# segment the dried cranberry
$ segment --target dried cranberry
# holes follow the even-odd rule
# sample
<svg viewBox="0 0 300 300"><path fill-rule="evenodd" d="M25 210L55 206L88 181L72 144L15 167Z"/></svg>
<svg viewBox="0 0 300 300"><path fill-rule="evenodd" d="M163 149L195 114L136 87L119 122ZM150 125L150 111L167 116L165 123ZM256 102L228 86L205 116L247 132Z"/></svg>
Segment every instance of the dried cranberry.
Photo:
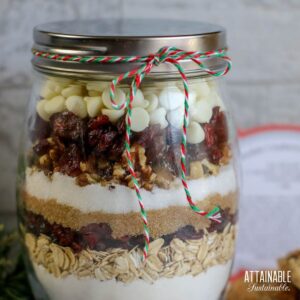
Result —
<svg viewBox="0 0 300 300"><path fill-rule="evenodd" d="M179 229L176 233L176 237L183 240L190 239L200 239L203 235L203 231L201 230L197 232L194 227L190 225L187 225Z"/></svg>
<svg viewBox="0 0 300 300"><path fill-rule="evenodd" d="M106 132L102 134L101 134L100 138L96 147L96 151L97 151L100 153L105 151L109 149L114 143L114 141L118 134L116 131L111 130Z"/></svg>
<svg viewBox="0 0 300 300"><path fill-rule="evenodd" d="M125 118L120 119L116 124L112 124L109 120L107 116L104 115L91 119L88 123L87 141L89 153L95 155L99 158L104 158L111 161L115 161L120 159L122 155L124 146L125 119Z"/></svg>
<svg viewBox="0 0 300 300"><path fill-rule="evenodd" d="M166 136L165 131L161 129L160 125L152 125L142 132L138 134L134 134L132 139L134 143L141 145L146 149L146 155L148 163L155 169L160 167L164 162L166 155L166 151L168 151L166 140Z"/></svg>
<svg viewBox="0 0 300 300"><path fill-rule="evenodd" d="M103 115L99 116L90 120L88 124L89 131L90 130L98 129L106 125L110 124L109 118L106 115Z"/></svg>
<svg viewBox="0 0 300 300"><path fill-rule="evenodd" d="M62 139L68 141L79 142L77 141L82 142L84 138L85 132L85 122L77 116L71 112L63 112L61 113L57 113L51 116L50 121L51 126L53 133L53 134Z"/></svg>
<svg viewBox="0 0 300 300"><path fill-rule="evenodd" d="M99 243L98 241L94 247L95 250L99 251L103 251L107 248L105 243L100 241ZM93 249L92 247L91 249Z"/></svg>
<svg viewBox="0 0 300 300"><path fill-rule="evenodd" d="M86 241L87 241L89 245L94 245L94 246L102 239L107 239L111 237L112 231L109 225L104 223L96 224L97 223L92 223L84 227L80 230L80 232L83 236Z"/></svg>
<svg viewBox="0 0 300 300"><path fill-rule="evenodd" d="M49 151L51 146L47 139L43 139L41 140L33 147L33 151L38 155L40 156L45 154Z"/></svg>
<svg viewBox="0 0 300 300"><path fill-rule="evenodd" d="M228 130L225 115L224 113L220 111L220 107L213 107L213 114L209 123L203 124L203 128L205 133L205 143L207 148L206 150L209 156L209 160L213 163L218 164L223 155L222 150L224 145L228 139Z"/></svg>
<svg viewBox="0 0 300 300"><path fill-rule="evenodd" d="M160 141L156 141L158 137L162 137L163 144L165 144L165 137L163 136L163 132L161 129L160 125L152 125L148 127L143 131L139 133L134 133L132 137L132 142L140 145L146 148L149 146L151 146L158 143L160 143Z"/></svg>
<svg viewBox="0 0 300 300"><path fill-rule="evenodd" d="M213 115L210 122L214 127L216 136L219 144L227 142L228 138L228 130L227 126L226 119L224 112L220 111L220 107L214 107L213 110Z"/></svg>
<svg viewBox="0 0 300 300"><path fill-rule="evenodd" d="M215 129L214 128L211 124L204 124L203 128L205 133L205 142L207 146L207 147L211 147L215 145L216 141Z"/></svg>
<svg viewBox="0 0 300 300"><path fill-rule="evenodd" d="M110 148L109 151L108 156L107 156L109 160L115 161L119 160L122 155L122 154L124 150L124 142L123 138L118 137L114 142Z"/></svg>
<svg viewBox="0 0 300 300"><path fill-rule="evenodd" d="M174 233L170 233L172 234L168 234L161 237L163 238L165 243L164 242L164 246L169 245L174 238L175 234Z"/></svg>
<svg viewBox="0 0 300 300"><path fill-rule="evenodd" d="M90 121L88 125L88 144L91 148L91 152L99 156L104 156L108 150L109 153L114 144L119 141L117 139L119 136L117 129L117 127L112 124L104 118L104 121L100 116Z"/></svg>
<svg viewBox="0 0 300 300"><path fill-rule="evenodd" d="M95 249L96 246L99 241L100 240L98 235L95 233L86 233L85 235L84 233L84 238L87 243L88 247L91 249Z"/></svg>
<svg viewBox="0 0 300 300"><path fill-rule="evenodd" d="M92 223L82 228L80 231L89 248L93 249L97 249L101 246L101 241L107 239L111 237L112 230L108 224L101 223L101 224Z"/></svg>
<svg viewBox="0 0 300 300"><path fill-rule="evenodd" d="M69 228L65 228L63 232L58 236L58 240L60 245L66 247L71 245L74 239L74 235L73 231Z"/></svg>
<svg viewBox="0 0 300 300"><path fill-rule="evenodd" d="M127 116L125 116L121 118L120 119L117 123L117 130L119 134L121 134L125 133L126 126L125 117Z"/></svg>
<svg viewBox="0 0 300 300"><path fill-rule="evenodd" d="M129 248L133 248L137 246L141 247L143 246L145 242L144 240L144 236L142 235L137 235L139 236L135 236L131 237L127 243Z"/></svg>
<svg viewBox="0 0 300 300"><path fill-rule="evenodd" d="M66 174L70 176L78 176L81 172L80 167L80 163L82 155L82 154L77 145L76 144L72 144L66 148L64 152L60 158L58 162L59 171L64 174Z"/></svg>
<svg viewBox="0 0 300 300"><path fill-rule="evenodd" d="M99 130L95 129L88 132L88 143L91 147L95 147L99 141L99 140L101 137L102 131L98 129Z"/></svg>
<svg viewBox="0 0 300 300"><path fill-rule="evenodd" d="M79 252L84 248L78 243L74 242L72 242L71 247L74 251L78 253Z"/></svg>
<svg viewBox="0 0 300 300"><path fill-rule="evenodd" d="M94 130L90 132L89 133L88 137L89 145L93 147L93 153L94 153L99 156L110 150L113 146L115 142L115 138L118 136L117 132L110 128L111 129L105 130Z"/></svg>

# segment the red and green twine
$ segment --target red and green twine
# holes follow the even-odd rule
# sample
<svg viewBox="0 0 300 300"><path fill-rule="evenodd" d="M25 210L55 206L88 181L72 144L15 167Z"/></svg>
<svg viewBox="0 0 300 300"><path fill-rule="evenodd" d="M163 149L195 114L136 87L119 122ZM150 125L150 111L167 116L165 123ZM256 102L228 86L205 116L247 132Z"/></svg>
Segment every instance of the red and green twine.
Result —
<svg viewBox="0 0 300 300"><path fill-rule="evenodd" d="M219 207L215 207L211 211L207 212L197 207L190 193L186 177L187 122L189 114L189 92L188 81L183 68L180 62L190 60L197 64L199 69L213 76L218 77L227 74L231 67L231 60L226 54L226 49L204 52L206 53L196 51L194 52L181 50L174 47L162 47L157 53L146 56L80 56L64 55L40 51L33 49L34 56L52 60L70 62L103 64L124 63L141 63L140 66L119 76L112 81L110 87L110 96L112 107L116 110L120 110L127 109L126 121L125 140L125 152L128 166L140 208L141 218L143 222L145 243L143 251L143 259L146 260L149 250L150 236L147 215L141 194L138 180L134 168L131 155L130 137L131 133L132 104L136 93L144 78L151 71L154 66L158 66L163 63L168 63L173 65L177 68L183 83L185 96L184 103L183 130L181 144L181 179L189 206L196 213L218 223L221 223L221 216ZM115 101L115 93L116 87L122 80L132 78L129 96L123 103L117 104ZM224 69L215 71L207 67L201 60L210 58L219 58L226 62Z"/></svg>

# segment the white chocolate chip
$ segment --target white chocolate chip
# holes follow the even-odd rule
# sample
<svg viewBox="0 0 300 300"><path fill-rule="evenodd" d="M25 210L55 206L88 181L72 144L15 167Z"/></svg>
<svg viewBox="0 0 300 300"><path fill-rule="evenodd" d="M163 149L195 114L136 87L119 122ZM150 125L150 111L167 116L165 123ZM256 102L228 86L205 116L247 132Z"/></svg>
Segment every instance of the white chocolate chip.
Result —
<svg viewBox="0 0 300 300"><path fill-rule="evenodd" d="M46 99L50 99L60 94L62 87L56 82L51 80L47 80L43 86L40 93L41 97L45 98Z"/></svg>
<svg viewBox="0 0 300 300"><path fill-rule="evenodd" d="M133 107L140 107L145 108L149 105L149 101L148 101L144 99L144 96L141 90L137 90L133 101L132 104Z"/></svg>
<svg viewBox="0 0 300 300"><path fill-rule="evenodd" d="M125 111L123 110L107 109L102 109L102 114L107 116L112 123L114 123L120 118L123 116Z"/></svg>
<svg viewBox="0 0 300 300"><path fill-rule="evenodd" d="M65 98L61 96L57 96L47 101L44 105L44 109L46 113L50 116L54 114L55 113L61 112L65 110Z"/></svg>
<svg viewBox="0 0 300 300"><path fill-rule="evenodd" d="M69 111L73 112L73 113L81 118L85 118L87 115L87 106L84 100L83 101L83 97L74 95L69 97L68 97L66 101L66 106Z"/></svg>
<svg viewBox="0 0 300 300"><path fill-rule="evenodd" d="M192 89L196 91L198 99L199 98L203 98L207 97L210 93L210 87L206 81L202 81L204 82L197 82L192 85Z"/></svg>
<svg viewBox="0 0 300 300"><path fill-rule="evenodd" d="M159 89L165 89L163 88L168 87L172 88L176 86L176 82L166 81L167 82L161 81L162 82L157 81L155 83L154 81L154 86Z"/></svg>
<svg viewBox="0 0 300 300"><path fill-rule="evenodd" d="M161 128L163 129L167 127L168 125L168 123L166 119L166 114L167 112L165 108L161 107L157 109L150 113L150 124L160 124Z"/></svg>
<svg viewBox="0 0 300 300"><path fill-rule="evenodd" d="M65 98L67 98L71 96L81 96L82 94L82 86L78 85L71 85L71 86L64 88L61 93Z"/></svg>
<svg viewBox="0 0 300 300"><path fill-rule="evenodd" d="M47 101L48 103L48 100L44 99L39 101L38 102L36 108L38 114L43 120L48 121L49 121L50 115L47 113L46 112L44 106Z"/></svg>
<svg viewBox="0 0 300 300"><path fill-rule="evenodd" d="M212 106L208 99L201 99L203 100L197 101L192 107L191 105L190 113L191 119L198 122L203 123L209 122L212 116Z"/></svg>
<svg viewBox="0 0 300 300"><path fill-rule="evenodd" d="M201 142L203 141L205 137L205 133L203 129L199 123L193 121L188 127L187 130L187 142L192 144L196 144Z"/></svg>
<svg viewBox="0 0 300 300"><path fill-rule="evenodd" d="M40 93L41 97L46 99L50 99L58 95L59 94L50 89L46 86L44 87L43 87Z"/></svg>
<svg viewBox="0 0 300 300"><path fill-rule="evenodd" d="M196 92L192 90L189 90L189 101L188 99L189 106L193 105L196 102L197 96ZM184 102L185 98L183 95L183 99L181 104L180 102L180 107L184 108L182 107L184 107Z"/></svg>
<svg viewBox="0 0 300 300"><path fill-rule="evenodd" d="M197 96L196 91L192 90L190 90L189 93L189 102L188 100L189 106L193 105L196 101Z"/></svg>
<svg viewBox="0 0 300 300"><path fill-rule="evenodd" d="M106 88L103 93L102 96L102 100L104 104L107 108L113 109L113 108L110 97L110 88ZM115 97L114 101L118 104L124 103L126 99L126 96L123 90L118 88L115 91Z"/></svg>
<svg viewBox="0 0 300 300"><path fill-rule="evenodd" d="M148 112L152 112L153 111L157 108L158 104L158 98L156 94L152 93L144 93L144 95L149 103L149 104L146 109Z"/></svg>
<svg viewBox="0 0 300 300"><path fill-rule="evenodd" d="M98 82L94 81L92 82L88 82L86 85L86 89L89 91L94 91L103 92L105 88L109 87L110 82Z"/></svg>
<svg viewBox="0 0 300 300"><path fill-rule="evenodd" d="M218 87L217 88L217 83L215 79L211 79L207 81L208 84L211 89L212 90L216 91Z"/></svg>
<svg viewBox="0 0 300 300"><path fill-rule="evenodd" d="M148 127L150 121L150 117L148 113L145 109L138 107L132 109L131 123L131 127L132 131L139 132L143 131L144 129Z"/></svg>
<svg viewBox="0 0 300 300"><path fill-rule="evenodd" d="M101 97L97 96L99 97L85 97L84 100L86 102L87 106L87 111L89 116L92 117L96 117L100 113L102 106L103 108L103 104L101 98Z"/></svg>
<svg viewBox="0 0 300 300"><path fill-rule="evenodd" d="M174 110L168 112L167 117L168 122L173 126L176 128L181 128L183 124L184 113L184 109L182 106ZM189 123L189 118L188 121L187 123Z"/></svg>
<svg viewBox="0 0 300 300"><path fill-rule="evenodd" d="M168 110L173 110L183 105L184 101L184 96L183 92L180 91L180 89L174 86L172 87L166 87L163 89L159 95L159 99L160 105L167 109Z"/></svg>
<svg viewBox="0 0 300 300"><path fill-rule="evenodd" d="M50 79L60 84L63 88L66 87L71 84L73 80L72 79L57 77L53 77Z"/></svg>

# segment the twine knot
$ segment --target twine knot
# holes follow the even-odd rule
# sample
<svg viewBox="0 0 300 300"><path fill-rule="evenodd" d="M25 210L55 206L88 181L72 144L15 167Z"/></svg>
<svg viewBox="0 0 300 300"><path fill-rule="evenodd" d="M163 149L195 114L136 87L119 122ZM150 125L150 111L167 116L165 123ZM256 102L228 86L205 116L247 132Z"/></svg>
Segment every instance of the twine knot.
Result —
<svg viewBox="0 0 300 300"><path fill-rule="evenodd" d="M213 51L204 52L192 51L186 51L173 47L163 47L154 54L145 56L75 56L44 52L33 49L34 56L59 61L69 61L81 63L100 63L104 64L115 63L142 63L137 68L120 75L111 82L110 91L110 96L112 107L117 110L121 110L126 109L127 112L125 120L125 151L128 167L137 197L144 228L144 233L145 243L143 251L143 259L146 259L149 250L150 238L147 215L143 202L137 176L135 172L131 155L130 150L131 120L132 112L132 103L135 97L136 92L147 74L151 72L153 66L158 66L163 63L170 63L176 67L183 83L185 96L181 147L181 180L190 208L196 213L218 223L221 223L221 216L219 207L215 207L209 212L204 211L197 207L193 200L189 190L188 183L186 177L186 156L187 140L186 140L189 109L189 90L187 77L180 63L185 60L189 60L195 63L201 71L216 77L225 75L231 68L231 60L226 54L226 49L220 49ZM119 104L115 102L115 93L116 87L123 79L133 78L128 96L124 102ZM222 70L216 71L208 68L201 60L210 58L218 58L224 61L226 64Z"/></svg>
<svg viewBox="0 0 300 300"><path fill-rule="evenodd" d="M150 54L149 57L151 63L155 66L159 66L160 64L165 62L167 58L171 55L171 47L162 47L158 52L154 54Z"/></svg>

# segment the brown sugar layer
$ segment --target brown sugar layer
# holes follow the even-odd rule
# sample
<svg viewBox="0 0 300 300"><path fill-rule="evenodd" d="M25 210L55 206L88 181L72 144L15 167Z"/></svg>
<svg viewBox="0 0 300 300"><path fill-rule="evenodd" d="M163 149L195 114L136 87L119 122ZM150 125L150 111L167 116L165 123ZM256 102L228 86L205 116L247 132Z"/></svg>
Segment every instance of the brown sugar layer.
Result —
<svg viewBox="0 0 300 300"><path fill-rule="evenodd" d="M23 224L24 232L29 232L36 236L36 237L45 236L54 243L55 243L63 247L69 247L76 253L83 251L87 249L99 251L106 251L117 248L130 250L136 248L143 248L145 241L143 234L137 235L128 234L118 238L114 238L112 235L112 230L109 224L105 223L92 223L77 230L74 230L56 223L51 224L42 216L25 210L24 213ZM213 236L217 233L222 233L226 231L228 227L236 223L236 215L230 215L226 209L221 211L224 219L222 223L212 222L208 229L196 230L193 226L189 225L180 228L176 231L162 236L158 239L163 240L164 245L169 245L173 239L179 239L183 241L188 240L201 240L208 234ZM150 241L156 240L150 233Z"/></svg>
<svg viewBox="0 0 300 300"><path fill-rule="evenodd" d="M23 197L26 210L30 211L36 214L41 215L51 224L56 223L72 229L77 230L92 223L102 223L109 224L112 230L112 236L115 238L122 237L126 235L138 235L143 234L143 228L140 213L134 212L123 214L117 214L98 212L84 213L77 209L63 204L59 204L54 198L46 201L39 199L24 192ZM155 238L174 232L180 228L189 225L193 226L196 230L206 229L210 227L211 221L198 215L187 205L185 206L171 206L157 210L151 210L147 211L150 233ZM228 214L235 215L237 208L237 191L223 196L216 194L208 197L201 201L196 201L197 206L208 211L217 206L224 210L228 210Z"/></svg>

